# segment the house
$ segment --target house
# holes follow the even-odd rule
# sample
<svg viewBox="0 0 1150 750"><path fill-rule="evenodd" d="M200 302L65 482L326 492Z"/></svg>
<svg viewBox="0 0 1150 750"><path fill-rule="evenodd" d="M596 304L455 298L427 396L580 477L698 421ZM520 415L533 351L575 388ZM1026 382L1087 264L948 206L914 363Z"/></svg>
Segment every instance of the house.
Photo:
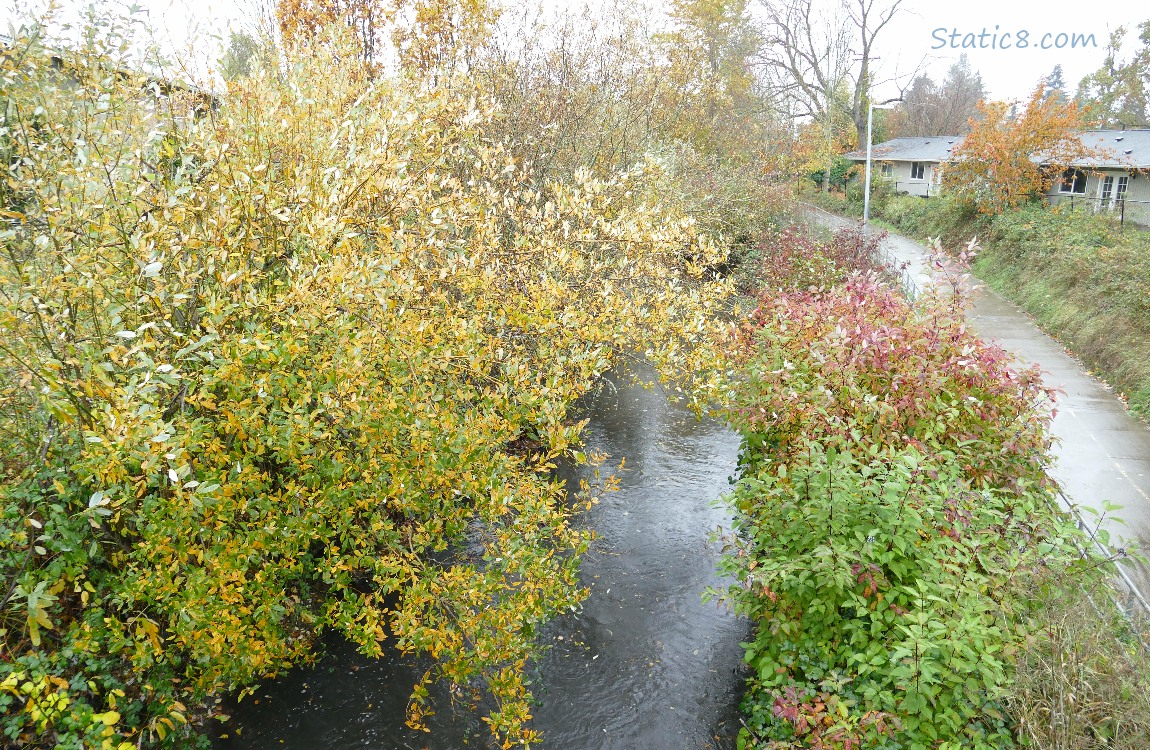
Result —
<svg viewBox="0 0 1150 750"><path fill-rule="evenodd" d="M18 40L6 34L0 34L0 70L23 71L27 64L24 56L33 55L47 60L47 65L56 75L57 82L73 90L79 89L83 77L79 74L82 69L96 65L122 82L133 82L139 87L140 103L154 117L173 116L172 100L181 99L181 111L197 119L218 108L220 102L213 93L192 84L143 72L136 72L98 60L86 59L82 53L61 49L53 49L42 46L39 37L26 37ZM12 84L19 81L18 77L7 83Z"/></svg>
<svg viewBox="0 0 1150 750"><path fill-rule="evenodd" d="M1084 146L1097 151L1099 155L1075 161L1051 187L1045 195L1050 204L1080 205L1095 211L1112 211L1126 221L1150 226L1150 129L1116 131L1112 130L1086 131L1081 136Z"/></svg>
<svg viewBox="0 0 1150 750"><path fill-rule="evenodd" d="M1150 129L1133 130L1092 130L1081 133L1083 144L1098 155L1075 161L1051 186L1044 196L1051 205L1065 204L1095 211L1111 211L1123 220L1150 226ZM887 179L897 191L925 197L935 195L940 187L942 169L956 147L961 144L962 136L898 137L872 147L872 179ZM866 160L866 150L847 153L843 157L862 165ZM1041 156L1034 156L1035 162L1041 162Z"/></svg>
<svg viewBox="0 0 1150 750"><path fill-rule="evenodd" d="M900 137L872 146L872 180L883 179L891 183L896 191L924 197L936 194L941 184L942 163L951 157L953 149L962 142L962 136L930 136L926 137ZM865 165L867 155L865 149L844 154L844 158Z"/></svg>

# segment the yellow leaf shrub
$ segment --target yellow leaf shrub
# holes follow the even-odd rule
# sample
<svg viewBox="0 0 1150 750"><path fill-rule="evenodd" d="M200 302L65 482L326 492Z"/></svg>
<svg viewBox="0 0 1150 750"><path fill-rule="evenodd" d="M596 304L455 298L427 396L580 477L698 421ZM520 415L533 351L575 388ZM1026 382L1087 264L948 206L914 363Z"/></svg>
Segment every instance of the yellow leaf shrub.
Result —
<svg viewBox="0 0 1150 750"><path fill-rule="evenodd" d="M585 174L539 183L485 133L495 114L483 92L464 85L435 89L365 75L337 44L290 55L280 74L233 81L223 100L143 80L108 66L106 48L56 67L31 41L4 60L7 223L0 234L1 430L16 436L2 458L2 575L23 593L4 600L5 655L72 682L71 703L127 740L175 741L185 701L243 687L307 658L314 634L334 627L372 654L391 647L436 657L431 679L486 686L498 705L488 722L505 741L532 741L524 669L538 624L582 601L576 568L589 536L568 524L575 507L551 473L557 459L578 452L582 428L571 406L619 356L642 353L668 376L708 386L715 312L727 288L704 274L724 253L685 216L659 203L663 174L654 162L602 181ZM16 718L3 731L50 744L83 734L63 720L40 728ZM420 684L411 703L413 724L428 711Z"/></svg>

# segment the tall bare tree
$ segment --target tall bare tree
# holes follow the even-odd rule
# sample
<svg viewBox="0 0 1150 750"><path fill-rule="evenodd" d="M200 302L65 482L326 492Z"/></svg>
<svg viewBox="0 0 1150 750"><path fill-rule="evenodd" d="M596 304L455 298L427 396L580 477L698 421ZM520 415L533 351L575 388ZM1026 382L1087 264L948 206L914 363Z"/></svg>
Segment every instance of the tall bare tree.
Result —
<svg viewBox="0 0 1150 750"><path fill-rule="evenodd" d="M858 68L854 68L851 116L856 128L859 144L866 142L868 111L872 86L876 84L873 67L875 42L878 35L889 23L902 4L904 0L843 0L852 22L856 45L855 49Z"/></svg>
<svg viewBox="0 0 1150 750"><path fill-rule="evenodd" d="M822 6L814 0L762 0L765 44L761 63L779 99L792 106L794 115L830 120L835 91L844 80L850 83L849 115L856 132L856 143L865 143L870 92L880 82L875 79L875 47L877 37L897 13L904 0L839 0L837 5Z"/></svg>
<svg viewBox="0 0 1150 750"><path fill-rule="evenodd" d="M835 104L835 92L847 78L850 69L852 50L850 30L844 18L817 11L812 0L763 0L763 38L762 55L759 61L769 88L779 106L792 116L820 121L828 120Z"/></svg>
<svg viewBox="0 0 1150 750"><path fill-rule="evenodd" d="M814 141L819 147L810 149L813 163L822 162L828 175L837 152L836 123L846 112L841 94L847 84L851 61L851 33L845 18L817 11L811 0L762 0L764 8L760 65L767 89L777 108L796 119L809 120L822 135ZM824 189L829 189L829 180L823 180Z"/></svg>
<svg viewBox="0 0 1150 750"><path fill-rule="evenodd" d="M941 86L925 75L917 76L904 92L902 100L888 121L891 134L899 136L925 136L962 135L969 131L971 118L977 115L977 104L987 96L980 74L972 69L966 55L962 55L958 61L951 66Z"/></svg>

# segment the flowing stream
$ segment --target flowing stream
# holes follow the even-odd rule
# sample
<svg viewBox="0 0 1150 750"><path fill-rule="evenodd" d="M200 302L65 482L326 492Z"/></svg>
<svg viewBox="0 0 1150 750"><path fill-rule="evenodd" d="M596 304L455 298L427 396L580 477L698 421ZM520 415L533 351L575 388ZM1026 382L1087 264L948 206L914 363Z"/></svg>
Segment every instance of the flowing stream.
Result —
<svg viewBox="0 0 1150 750"><path fill-rule="evenodd" d="M714 573L719 551L709 534L718 526L729 526L729 513L711 502L730 489L739 443L737 435L715 421L699 421L657 389L647 391L625 374L615 374L584 402L590 449L611 455L602 472L626 458L619 491L608 495L580 520L598 535L580 568L591 593L580 612L557 619L543 634L549 650L531 667L536 706L532 725L543 732L547 750L639 749L686 750L733 748L744 677L739 642L750 638L750 626L715 604L700 601L705 587L722 583ZM403 724L409 691L429 663L392 654L378 661L362 657L345 641L329 636L324 655L313 668L296 670L268 684L230 710L233 717L215 743L218 750L369 748L374 750L483 748L495 746L478 712L452 708L451 697L441 685L429 733L413 732ZM563 477L577 482L579 474L569 470Z"/></svg>

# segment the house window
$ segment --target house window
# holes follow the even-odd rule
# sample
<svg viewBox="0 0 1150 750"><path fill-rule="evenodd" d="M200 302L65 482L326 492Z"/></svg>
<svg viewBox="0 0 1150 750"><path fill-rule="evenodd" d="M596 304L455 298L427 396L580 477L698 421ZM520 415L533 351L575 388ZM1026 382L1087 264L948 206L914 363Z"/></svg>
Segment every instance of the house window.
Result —
<svg viewBox="0 0 1150 750"><path fill-rule="evenodd" d="M893 165L889 163L883 163L881 166L881 173L882 177L887 178L893 177Z"/></svg>
<svg viewBox="0 0 1150 750"><path fill-rule="evenodd" d="M1103 181L1101 189L1100 198L1101 204L1104 205L1108 203L1113 195L1114 181L1114 176L1106 176Z"/></svg>
<svg viewBox="0 0 1150 750"><path fill-rule="evenodd" d="M925 163L919 162L912 162L911 169L911 179L916 180L921 180L925 178Z"/></svg>
<svg viewBox="0 0 1150 750"><path fill-rule="evenodd" d="M1120 203L1124 201L1128 186L1129 176L1119 176L1115 193L1115 202Z"/></svg>
<svg viewBox="0 0 1150 750"><path fill-rule="evenodd" d="M1078 169L1070 168L1065 171L1062 176L1060 181L1059 188L1059 193L1080 194L1085 194L1086 190L1087 177L1085 173Z"/></svg>

